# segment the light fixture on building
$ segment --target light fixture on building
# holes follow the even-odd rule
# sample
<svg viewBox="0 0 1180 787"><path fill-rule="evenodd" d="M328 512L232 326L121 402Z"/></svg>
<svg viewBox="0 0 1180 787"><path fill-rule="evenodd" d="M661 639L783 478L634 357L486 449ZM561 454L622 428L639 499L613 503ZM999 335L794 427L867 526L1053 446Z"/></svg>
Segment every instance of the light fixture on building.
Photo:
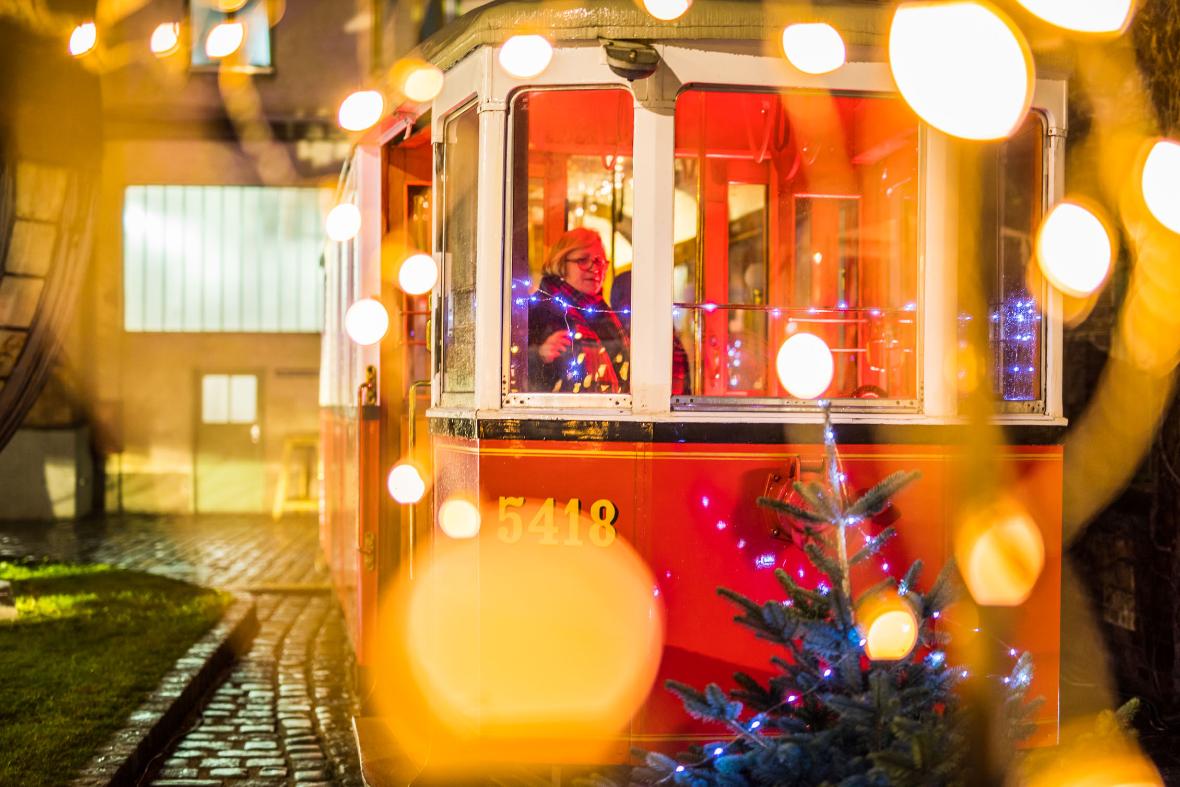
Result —
<svg viewBox="0 0 1180 787"><path fill-rule="evenodd" d="M356 132L363 131L376 124L380 119L384 110L384 99L380 92L373 90L365 90L352 93L341 104L338 114L338 123L344 130Z"/></svg>
<svg viewBox="0 0 1180 787"><path fill-rule="evenodd" d="M164 56L172 53L177 49L179 42L179 24L175 22L164 22L155 28L150 38L149 46L152 53L158 56Z"/></svg>
<svg viewBox="0 0 1180 787"><path fill-rule="evenodd" d="M786 58L795 68L805 73L817 75L831 72L844 65L846 58L846 48L843 40L838 31L827 23L802 23L786 26L782 36L782 43Z"/></svg>
<svg viewBox="0 0 1180 787"><path fill-rule="evenodd" d="M519 79L527 79L537 76L545 70L552 60L553 48L549 41L541 35L513 35L501 46L498 57L501 66L510 75Z"/></svg>
<svg viewBox="0 0 1180 787"><path fill-rule="evenodd" d="M237 21L228 20L214 26L207 35L204 46L206 55L211 60L223 59L235 53L242 45L245 39L245 28L243 24Z"/></svg>
<svg viewBox="0 0 1180 787"><path fill-rule="evenodd" d="M691 5L691 0L643 0L644 7L651 16L662 21L671 21L677 19L687 12Z"/></svg>
<svg viewBox="0 0 1180 787"><path fill-rule="evenodd" d="M352 341L361 346L368 346L376 344L385 336L389 325L389 316L384 306L377 300L373 298L364 298L356 301L350 305L345 314L345 331Z"/></svg>
<svg viewBox="0 0 1180 787"><path fill-rule="evenodd" d="M1017 0L1021 6L1039 18L1056 26L1076 32L1087 33L1118 33L1127 28L1135 8L1132 0Z"/></svg>
<svg viewBox="0 0 1180 787"><path fill-rule="evenodd" d="M339 242L349 241L357 235L361 227L362 219L359 208L351 203L345 202L336 205L329 212L325 221L325 229L328 236L332 241Z"/></svg>
<svg viewBox="0 0 1180 787"><path fill-rule="evenodd" d="M834 360L830 348L820 337L809 333L796 333L785 341L777 354L776 367L780 382L791 396L801 399L814 399L822 395L830 385L834 374Z"/></svg>
<svg viewBox="0 0 1180 787"><path fill-rule="evenodd" d="M410 256L403 261L398 272L398 280L400 288L409 295L421 295L430 291L437 282L438 274L438 268L431 254L419 253Z"/></svg>
<svg viewBox="0 0 1180 787"><path fill-rule="evenodd" d="M895 12L889 29L888 56L894 80L903 98L923 120L944 133L964 139L985 140L1006 138L1020 126L1030 107L1034 77L1033 61L1027 42L1012 22L991 6L974 0L954 2L905 2Z"/></svg>
<svg viewBox="0 0 1180 787"><path fill-rule="evenodd" d="M1070 296L1079 298L1088 296L1101 286L1110 270L1112 259L1112 244L1110 235L1104 223L1093 212L1075 202L1063 202L1055 206L1043 222L1036 239L1036 255L1041 270L1053 286Z"/></svg>
<svg viewBox="0 0 1180 787"><path fill-rule="evenodd" d="M97 29L94 22L85 22L75 27L71 34L68 45L70 54L75 57L81 57L94 49L97 43Z"/></svg>

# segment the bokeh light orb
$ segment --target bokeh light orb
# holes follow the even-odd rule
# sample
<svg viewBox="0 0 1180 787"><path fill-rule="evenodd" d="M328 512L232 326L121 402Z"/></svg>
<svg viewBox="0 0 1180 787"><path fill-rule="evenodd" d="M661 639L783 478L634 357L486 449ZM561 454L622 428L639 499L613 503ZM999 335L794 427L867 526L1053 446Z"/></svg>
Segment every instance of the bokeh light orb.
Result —
<svg viewBox="0 0 1180 787"><path fill-rule="evenodd" d="M227 21L218 24L211 29L206 38L204 47L206 55L211 59L223 59L231 55L241 47L245 39L245 29L243 23Z"/></svg>
<svg viewBox="0 0 1180 787"><path fill-rule="evenodd" d="M1068 30L1085 33L1119 33L1127 27L1131 19L1134 8L1134 0L1017 0L1019 4L1031 13L1049 23Z"/></svg>
<svg viewBox="0 0 1180 787"><path fill-rule="evenodd" d="M384 306L374 298L363 298L351 304L345 314L345 330L352 341L361 346L368 346L378 343L386 334L389 324L389 315Z"/></svg>
<svg viewBox="0 0 1180 787"><path fill-rule="evenodd" d="M433 100L440 92L444 83L444 75L442 70L429 63L419 63L409 69L402 83L402 91L407 98L418 103L424 103Z"/></svg>
<svg viewBox="0 0 1180 787"><path fill-rule="evenodd" d="M1180 233L1180 144L1173 140L1163 139L1155 142L1151 149L1145 162L1141 185L1147 207L1156 220L1173 232Z"/></svg>
<svg viewBox="0 0 1180 787"><path fill-rule="evenodd" d="M97 43L97 29L94 22L86 22L76 26L71 33L68 46L70 54L75 57L80 57L93 50Z"/></svg>
<svg viewBox="0 0 1180 787"><path fill-rule="evenodd" d="M438 268L431 254L419 253L407 257L402 263L398 272L399 287L406 293L410 295L420 295L429 292L437 282L438 276Z"/></svg>
<svg viewBox="0 0 1180 787"><path fill-rule="evenodd" d="M1041 271L1055 288L1073 297L1085 297L1096 291L1106 279L1111 267L1113 250L1110 235L1101 219L1085 207L1073 202L1062 202L1053 208L1042 224L1036 239L1036 255Z"/></svg>
<svg viewBox="0 0 1180 787"><path fill-rule="evenodd" d="M783 31L782 42L786 59L797 69L805 73L818 75L831 72L844 65L846 58L846 46L838 31L827 23L800 23L790 25Z"/></svg>
<svg viewBox="0 0 1180 787"><path fill-rule="evenodd" d="M892 590L885 590L860 601L857 610L858 628L864 641L865 654L872 660L883 661L894 661L902 659L909 655L917 643L919 628L919 621L913 605Z"/></svg>
<svg viewBox="0 0 1180 787"><path fill-rule="evenodd" d="M150 52L158 56L168 55L177 49L179 42L179 24L175 22L167 22L159 24L153 31L149 41Z"/></svg>
<svg viewBox="0 0 1180 787"><path fill-rule="evenodd" d="M1026 509L1011 499L982 507L964 517L955 535L955 553L965 584L976 603L985 606L1019 606L1029 597L1044 567L1045 557L1044 541L1039 528Z"/></svg>
<svg viewBox="0 0 1180 787"><path fill-rule="evenodd" d="M340 203L333 207L329 212L325 220L325 231L331 240L337 242L345 242L355 237L361 228L362 218L359 208L355 205L350 203Z"/></svg>
<svg viewBox="0 0 1180 787"><path fill-rule="evenodd" d="M438 523L441 530L452 539L471 539L478 535L481 527L481 515L478 507L470 501L460 496L446 500L439 508L438 515Z"/></svg>
<svg viewBox="0 0 1180 787"><path fill-rule="evenodd" d="M781 346L776 359L776 368L780 382L791 396L801 399L813 399L822 395L830 385L834 375L834 361L832 352L826 343L819 337L813 334L802 332L791 336Z"/></svg>
<svg viewBox="0 0 1180 787"><path fill-rule="evenodd" d="M662 21L671 21L677 19L687 12L691 4L691 0L643 0L643 4L646 11L655 18Z"/></svg>
<svg viewBox="0 0 1180 787"><path fill-rule="evenodd" d="M418 469L414 465L407 463L398 463L390 472L387 479L387 488L393 499L402 504L416 504L422 499L426 490L426 483Z"/></svg>
<svg viewBox="0 0 1180 787"><path fill-rule="evenodd" d="M343 130L358 132L369 128L379 121L384 110L384 99L380 92L372 90L366 90L353 92L342 102L338 112L338 123Z"/></svg>
<svg viewBox="0 0 1180 787"><path fill-rule="evenodd" d="M1012 22L990 6L973 0L954 2L909 2L901 4L894 14L889 32L888 55L893 77L903 98L925 122L952 136L976 141L1006 138L1018 128L1030 108L1034 79L1034 66L1028 44Z"/></svg>
<svg viewBox="0 0 1180 787"><path fill-rule="evenodd" d="M510 75L519 79L527 79L537 76L547 68L553 57L553 47L547 39L540 35L529 34L512 36L501 46L498 57L501 67Z"/></svg>
<svg viewBox="0 0 1180 787"><path fill-rule="evenodd" d="M504 543L490 526L477 541L436 541L430 560L418 562L412 582L405 574L381 608L382 635L378 705L404 751L430 751L431 766L441 772L464 769L480 778L495 772L496 764L574 762L599 763L651 691L663 651L664 611L650 569L622 537L607 546L540 545L536 539ZM457 777L452 783L474 783Z"/></svg>

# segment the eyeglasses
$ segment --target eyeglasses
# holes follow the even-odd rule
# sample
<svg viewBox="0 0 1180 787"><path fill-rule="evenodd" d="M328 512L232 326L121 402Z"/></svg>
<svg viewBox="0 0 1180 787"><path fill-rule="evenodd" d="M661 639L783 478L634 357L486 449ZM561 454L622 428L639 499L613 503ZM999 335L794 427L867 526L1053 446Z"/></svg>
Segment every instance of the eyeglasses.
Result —
<svg viewBox="0 0 1180 787"><path fill-rule="evenodd" d="M582 257L567 257L565 261L576 265L583 271L589 271L597 269L605 269L607 262L604 257L595 255Z"/></svg>

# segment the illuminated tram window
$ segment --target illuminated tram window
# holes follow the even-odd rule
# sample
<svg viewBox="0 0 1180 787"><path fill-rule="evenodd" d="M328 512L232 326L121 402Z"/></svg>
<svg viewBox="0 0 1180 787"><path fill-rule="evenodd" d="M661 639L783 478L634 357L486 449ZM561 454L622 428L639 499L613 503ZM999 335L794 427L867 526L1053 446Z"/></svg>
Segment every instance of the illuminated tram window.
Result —
<svg viewBox="0 0 1180 787"><path fill-rule="evenodd" d="M511 105L512 153L512 191L511 315L507 365L509 393L628 393L630 382L630 315L633 195L633 97L624 89L530 90L517 94Z"/></svg>
<svg viewBox="0 0 1180 787"><path fill-rule="evenodd" d="M442 351L441 356L442 395L445 403L457 404L471 399L474 388L475 362L475 281L477 233L477 206L479 147L478 106L472 104L447 120L444 127L444 143L441 147L441 188L444 211L442 215L440 244L443 255L441 314Z"/></svg>
<svg viewBox="0 0 1180 787"><path fill-rule="evenodd" d="M826 398L913 400L917 398L918 196L918 124L899 98L690 90L680 95L675 109L674 333L688 360L684 391L677 391L678 363L674 352L673 391L697 397L779 401L789 397L775 375L775 356L790 335L803 331L819 336L833 352L836 370Z"/></svg>

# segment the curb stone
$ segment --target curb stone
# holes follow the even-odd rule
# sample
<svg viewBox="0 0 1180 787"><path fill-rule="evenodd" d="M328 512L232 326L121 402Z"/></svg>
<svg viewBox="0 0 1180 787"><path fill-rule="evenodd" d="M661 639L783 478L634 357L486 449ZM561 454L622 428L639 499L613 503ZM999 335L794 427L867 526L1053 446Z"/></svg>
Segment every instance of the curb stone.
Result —
<svg viewBox="0 0 1180 787"><path fill-rule="evenodd" d="M125 724L90 761L72 783L73 787L102 787L134 784L154 757L164 749L188 719L193 709L217 682L225 669L247 650L259 627L254 598L246 594L232 593L234 599L219 622L187 651L162 678L158 687L129 717Z"/></svg>

